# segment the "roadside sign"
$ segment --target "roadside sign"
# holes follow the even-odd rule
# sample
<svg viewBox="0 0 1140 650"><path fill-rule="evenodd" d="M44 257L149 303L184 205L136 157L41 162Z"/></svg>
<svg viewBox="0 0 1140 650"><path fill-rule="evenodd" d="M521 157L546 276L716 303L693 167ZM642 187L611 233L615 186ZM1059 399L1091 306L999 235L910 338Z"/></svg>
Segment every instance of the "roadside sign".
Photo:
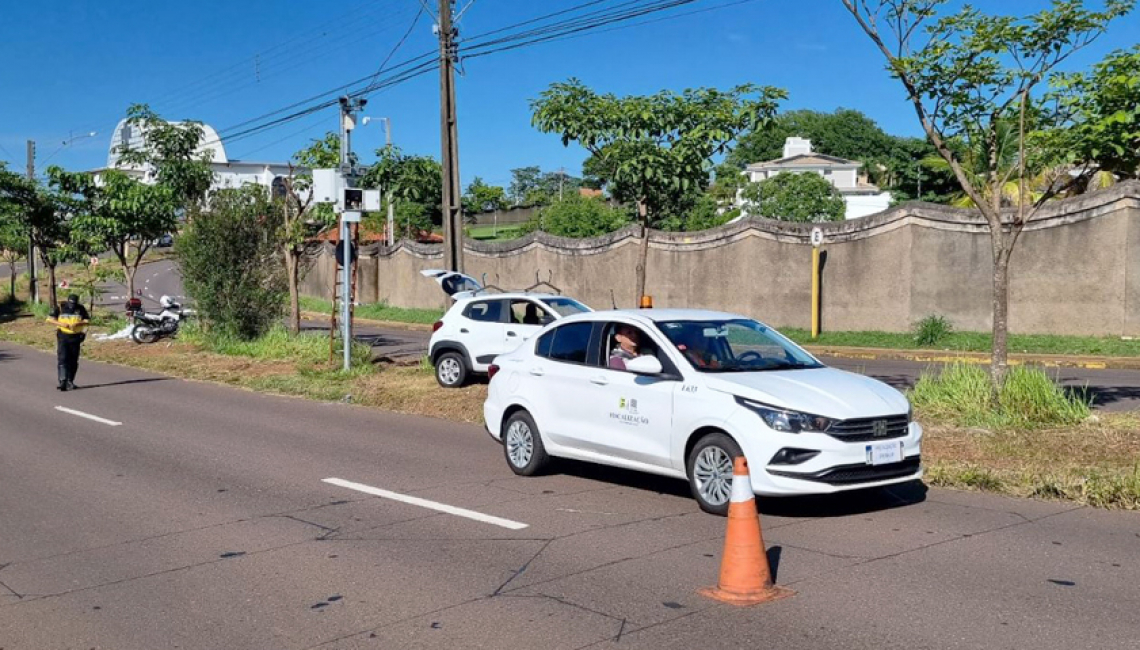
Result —
<svg viewBox="0 0 1140 650"><path fill-rule="evenodd" d="M814 227L811 232L811 240L812 246L818 248L823 242L823 234L822 229L818 227Z"/></svg>

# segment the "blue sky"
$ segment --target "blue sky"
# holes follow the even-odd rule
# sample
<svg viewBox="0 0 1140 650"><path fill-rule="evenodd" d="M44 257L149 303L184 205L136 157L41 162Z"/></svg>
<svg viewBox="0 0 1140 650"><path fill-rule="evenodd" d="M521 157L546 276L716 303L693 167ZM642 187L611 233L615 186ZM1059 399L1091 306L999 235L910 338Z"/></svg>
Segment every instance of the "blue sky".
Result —
<svg viewBox="0 0 1140 650"><path fill-rule="evenodd" d="M135 0L31 2L0 0L0 159L22 171L26 139L38 140L38 167L55 164L78 170L104 165L112 129L130 103L148 102L167 119L199 119L221 130L373 72L412 23L419 0L248 3L214 0L173 3ZM577 173L585 153L574 145L564 148L557 137L536 132L530 125L529 102L551 83L575 76L596 89L625 95L699 86L727 87L746 82L782 87L790 93L784 108L831 110L840 106L862 110L892 134L919 135L919 128L898 84L883 71L882 61L837 0L753 0L713 11L467 60L457 81L461 170L464 184L477 174L489 182L507 184L513 167L531 165ZM433 72L373 96L364 115L392 118L394 141L407 152L439 155L438 76ZM326 111L226 146L229 158L280 161L337 123L335 112ZM584 0L475 0L460 22L462 38L579 3ZM1140 16L1133 14L1115 23L1107 35L1071 62L1073 67L1085 67L1111 50L1133 45L1140 30ZM393 61L425 53L436 46L429 19L422 15ZM354 146L366 162L385 137L382 124L375 120L355 133ZM1046 6L1042 0L979 0L983 10L1022 13ZM97 135L61 148L63 139L95 130ZM732 0L702 0L684 12L728 3Z"/></svg>

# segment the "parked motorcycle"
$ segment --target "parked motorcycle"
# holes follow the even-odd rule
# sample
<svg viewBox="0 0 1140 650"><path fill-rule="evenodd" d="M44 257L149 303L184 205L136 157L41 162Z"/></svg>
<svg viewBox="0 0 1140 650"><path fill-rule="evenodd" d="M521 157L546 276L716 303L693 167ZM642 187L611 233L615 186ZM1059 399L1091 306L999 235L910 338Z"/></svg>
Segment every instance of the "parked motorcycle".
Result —
<svg viewBox="0 0 1140 650"><path fill-rule="evenodd" d="M128 314L133 320L134 326L131 332L131 337L137 344L145 344L154 343L163 338L172 337L177 334L182 319L189 314L189 310L184 310L181 305L168 296L162 296L159 302L163 309L160 313L147 313L142 308L140 299L132 299L128 304Z"/></svg>

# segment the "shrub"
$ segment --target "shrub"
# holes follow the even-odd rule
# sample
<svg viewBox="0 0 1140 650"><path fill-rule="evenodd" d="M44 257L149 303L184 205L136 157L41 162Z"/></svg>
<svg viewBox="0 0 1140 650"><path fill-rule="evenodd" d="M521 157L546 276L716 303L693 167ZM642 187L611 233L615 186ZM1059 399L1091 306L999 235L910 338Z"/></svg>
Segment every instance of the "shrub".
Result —
<svg viewBox="0 0 1140 650"><path fill-rule="evenodd" d="M556 236L575 238L583 238L603 235L620 229L630 223L630 216L627 211L611 207L602 199L571 194L562 200L540 209L538 218L527 224L526 231L540 229Z"/></svg>
<svg viewBox="0 0 1140 650"><path fill-rule="evenodd" d="M802 222L840 221L844 219L846 204L838 192L828 181L818 174L782 172L763 181L747 184L742 192L749 213L769 218L787 221Z"/></svg>
<svg viewBox="0 0 1140 650"><path fill-rule="evenodd" d="M952 333L953 328L949 320L943 316L939 315L929 315L915 324L914 329L915 341L917 345L924 347L936 346Z"/></svg>
<svg viewBox="0 0 1140 650"><path fill-rule="evenodd" d="M210 206L193 220L175 244L187 292L195 301L203 322L209 327L242 339L253 339L265 332L283 316L287 293L287 286L279 245L279 231L267 217L274 208L263 188L248 186L243 188L221 190L212 197Z"/></svg>
<svg viewBox="0 0 1140 650"><path fill-rule="evenodd" d="M1091 411L1089 402L1062 389L1043 371L1036 368L1012 367L995 399L987 369L960 361L946 365L940 373L924 373L910 393L911 402L926 417L963 426L972 426L996 429L1027 429L1078 424L1086 419Z"/></svg>

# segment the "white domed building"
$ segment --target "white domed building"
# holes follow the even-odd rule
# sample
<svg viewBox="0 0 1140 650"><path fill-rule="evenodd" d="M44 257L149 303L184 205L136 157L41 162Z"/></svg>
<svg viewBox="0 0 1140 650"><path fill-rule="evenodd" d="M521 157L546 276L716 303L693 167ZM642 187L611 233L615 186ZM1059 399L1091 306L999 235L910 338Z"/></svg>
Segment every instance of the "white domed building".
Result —
<svg viewBox="0 0 1140 650"><path fill-rule="evenodd" d="M290 168L288 162L272 162L232 160L228 157L222 139L213 127L203 123L203 139L198 151L211 153L210 164L214 174L214 182L211 190L240 187L247 184L256 184L269 188L276 193L284 192L284 178L290 174ZM106 167L96 172L108 169L119 169L146 182L152 182L155 174L151 168L121 164L119 153L124 147L141 148L144 144L144 129L130 124L124 119L119 122L111 136Z"/></svg>

